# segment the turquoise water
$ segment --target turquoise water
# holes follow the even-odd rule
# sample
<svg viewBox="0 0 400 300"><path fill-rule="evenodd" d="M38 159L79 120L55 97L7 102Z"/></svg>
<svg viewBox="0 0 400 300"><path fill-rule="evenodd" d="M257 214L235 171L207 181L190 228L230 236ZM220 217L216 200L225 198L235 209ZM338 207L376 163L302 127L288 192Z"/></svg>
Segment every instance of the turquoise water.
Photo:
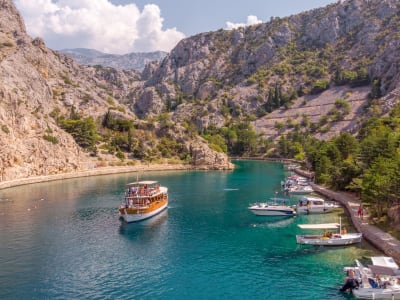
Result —
<svg viewBox="0 0 400 300"><path fill-rule="evenodd" d="M296 245L295 235L301 232L296 224L338 221L339 215L347 223L343 210L327 215L307 215L290 218L257 217L247 210L249 204L266 200L277 192L285 175L283 165L276 163L239 161L234 172L209 171L159 172L140 174L141 179L154 179L169 187L170 202L168 209L158 216L139 223L124 224L118 220L117 211L125 183L136 180L136 173L83 178L18 187L0 191L0 299L344 299L352 298L337 291L344 280L343 266L353 265L355 258L368 257L377 252L365 242L351 247L328 248Z"/></svg>

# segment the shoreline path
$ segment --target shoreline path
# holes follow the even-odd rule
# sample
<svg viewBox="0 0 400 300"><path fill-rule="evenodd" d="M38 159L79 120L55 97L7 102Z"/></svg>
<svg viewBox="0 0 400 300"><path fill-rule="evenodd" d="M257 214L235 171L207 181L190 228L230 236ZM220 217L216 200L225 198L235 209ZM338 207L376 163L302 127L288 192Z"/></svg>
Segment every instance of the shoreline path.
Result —
<svg viewBox="0 0 400 300"><path fill-rule="evenodd" d="M358 211L361 201L353 195L343 192L335 192L311 182L314 191L332 200L334 200L340 203L345 207L347 215L348 215L357 231L363 234L363 238L370 242L373 246L388 256L391 256L400 265L400 241L386 232L373 225L369 224L369 215L364 212L363 220L358 215ZM308 173L297 169L293 170L300 175L310 177Z"/></svg>

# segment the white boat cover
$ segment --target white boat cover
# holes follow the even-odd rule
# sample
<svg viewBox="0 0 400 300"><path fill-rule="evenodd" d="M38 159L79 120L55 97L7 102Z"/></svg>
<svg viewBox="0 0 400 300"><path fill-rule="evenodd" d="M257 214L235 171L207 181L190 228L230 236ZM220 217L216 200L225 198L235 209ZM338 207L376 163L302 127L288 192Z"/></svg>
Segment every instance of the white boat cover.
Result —
<svg viewBox="0 0 400 300"><path fill-rule="evenodd" d="M298 226L302 229L336 229L341 225L337 223L326 223L324 224L299 224Z"/></svg>
<svg viewBox="0 0 400 300"><path fill-rule="evenodd" d="M399 267L392 257L382 256L375 256L370 258L372 262L374 264L372 265L383 266L394 269L399 269Z"/></svg>
<svg viewBox="0 0 400 300"><path fill-rule="evenodd" d="M374 274L386 275L393 276L397 275L393 269L393 268L388 267L384 266L374 265L367 265Z"/></svg>
<svg viewBox="0 0 400 300"><path fill-rule="evenodd" d="M157 181L152 181L148 180L146 181L142 181L134 182L126 184L126 186L130 186L143 185L151 185L157 183Z"/></svg>

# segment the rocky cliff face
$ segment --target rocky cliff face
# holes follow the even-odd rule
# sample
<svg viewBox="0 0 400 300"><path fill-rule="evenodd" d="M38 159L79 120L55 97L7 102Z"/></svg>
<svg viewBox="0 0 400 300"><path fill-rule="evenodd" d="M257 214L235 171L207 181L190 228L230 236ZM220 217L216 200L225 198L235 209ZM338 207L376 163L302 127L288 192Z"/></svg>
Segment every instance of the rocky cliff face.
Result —
<svg viewBox="0 0 400 300"><path fill-rule="evenodd" d="M92 116L99 125L106 112L111 111L120 118L134 121L138 132L148 142L141 146L151 154L165 135L170 140L179 142L182 151L191 155L191 161L195 166L206 165L215 168L225 168L230 165L227 156L210 150L205 141L198 138L197 132L203 132L209 128L225 128L241 122L250 122L261 136L273 139L305 124L320 138L327 138L343 130L356 131L360 121L368 116L366 106L370 104L371 93L384 114L399 100L400 90L399 49L400 5L397 0L354 0L340 1L323 8L284 18L274 18L270 22L235 30L204 33L182 40L162 61L147 64L141 73L98 66L80 66L71 59L48 49L40 39L31 39L26 33L23 21L10 0L0 0L0 140L4 146L0 151L0 163L2 180L14 178L84 169L96 165L99 160L115 159L101 151L96 158L91 158L57 122L59 116L66 117L74 107L82 117ZM351 107L342 111L346 103Z"/></svg>
<svg viewBox="0 0 400 300"><path fill-rule="evenodd" d="M97 166L99 156L103 160L119 160L114 156L98 154L98 157L92 157L78 145L71 135L61 128L57 121L57 117L68 117L72 110L84 117L91 117L99 123L108 110L113 110L115 114L124 119L135 121L137 117L129 108L132 102L131 90L143 89L143 82L139 81L139 73L135 71L125 71L102 67L80 66L71 59L47 48L40 38L32 39L27 35L23 21L11 0L0 0L0 141L2 145L0 152L0 180L5 180L89 169ZM229 165L226 155L224 164Z"/></svg>
<svg viewBox="0 0 400 300"><path fill-rule="evenodd" d="M229 31L220 30L216 32L204 33L182 40L152 73L146 72L145 92L137 94L136 113L142 116L151 116L162 108L160 104L166 104L169 99L179 99L179 104L173 114L174 120L191 119L201 128L206 128L211 124L221 127L231 116L226 116L222 110L227 107L241 118L257 118L266 113L265 109L269 104L268 94L269 90L278 88L290 99L289 106L304 93L309 94L318 80L326 80L331 86L335 85L335 75L340 70L356 72L365 69L370 80L380 79L380 92L384 95L398 88L400 83L399 56L400 37L398 33L400 10L398 0L348 0L335 3L325 7L285 18L276 18L267 23ZM262 133L268 131L261 122L253 122L257 132ZM146 107L140 103L142 98L146 96L146 103L153 102L154 104ZM368 93L364 93L362 106L368 104ZM315 110L309 109L310 116L318 114L318 106ZM342 131L347 125L338 125L335 131ZM348 86L339 87L342 92L348 90ZM313 93L314 99L321 96L317 93ZM163 92L149 94L150 90Z"/></svg>

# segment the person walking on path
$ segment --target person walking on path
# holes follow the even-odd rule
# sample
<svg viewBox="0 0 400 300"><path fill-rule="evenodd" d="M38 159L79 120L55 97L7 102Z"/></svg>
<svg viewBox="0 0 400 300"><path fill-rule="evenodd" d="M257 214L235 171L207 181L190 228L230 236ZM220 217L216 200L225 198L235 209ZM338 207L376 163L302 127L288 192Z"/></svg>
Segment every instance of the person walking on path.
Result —
<svg viewBox="0 0 400 300"><path fill-rule="evenodd" d="M362 221L363 217L363 206L361 202L358 209L358 213L357 211L358 215L358 216Z"/></svg>

